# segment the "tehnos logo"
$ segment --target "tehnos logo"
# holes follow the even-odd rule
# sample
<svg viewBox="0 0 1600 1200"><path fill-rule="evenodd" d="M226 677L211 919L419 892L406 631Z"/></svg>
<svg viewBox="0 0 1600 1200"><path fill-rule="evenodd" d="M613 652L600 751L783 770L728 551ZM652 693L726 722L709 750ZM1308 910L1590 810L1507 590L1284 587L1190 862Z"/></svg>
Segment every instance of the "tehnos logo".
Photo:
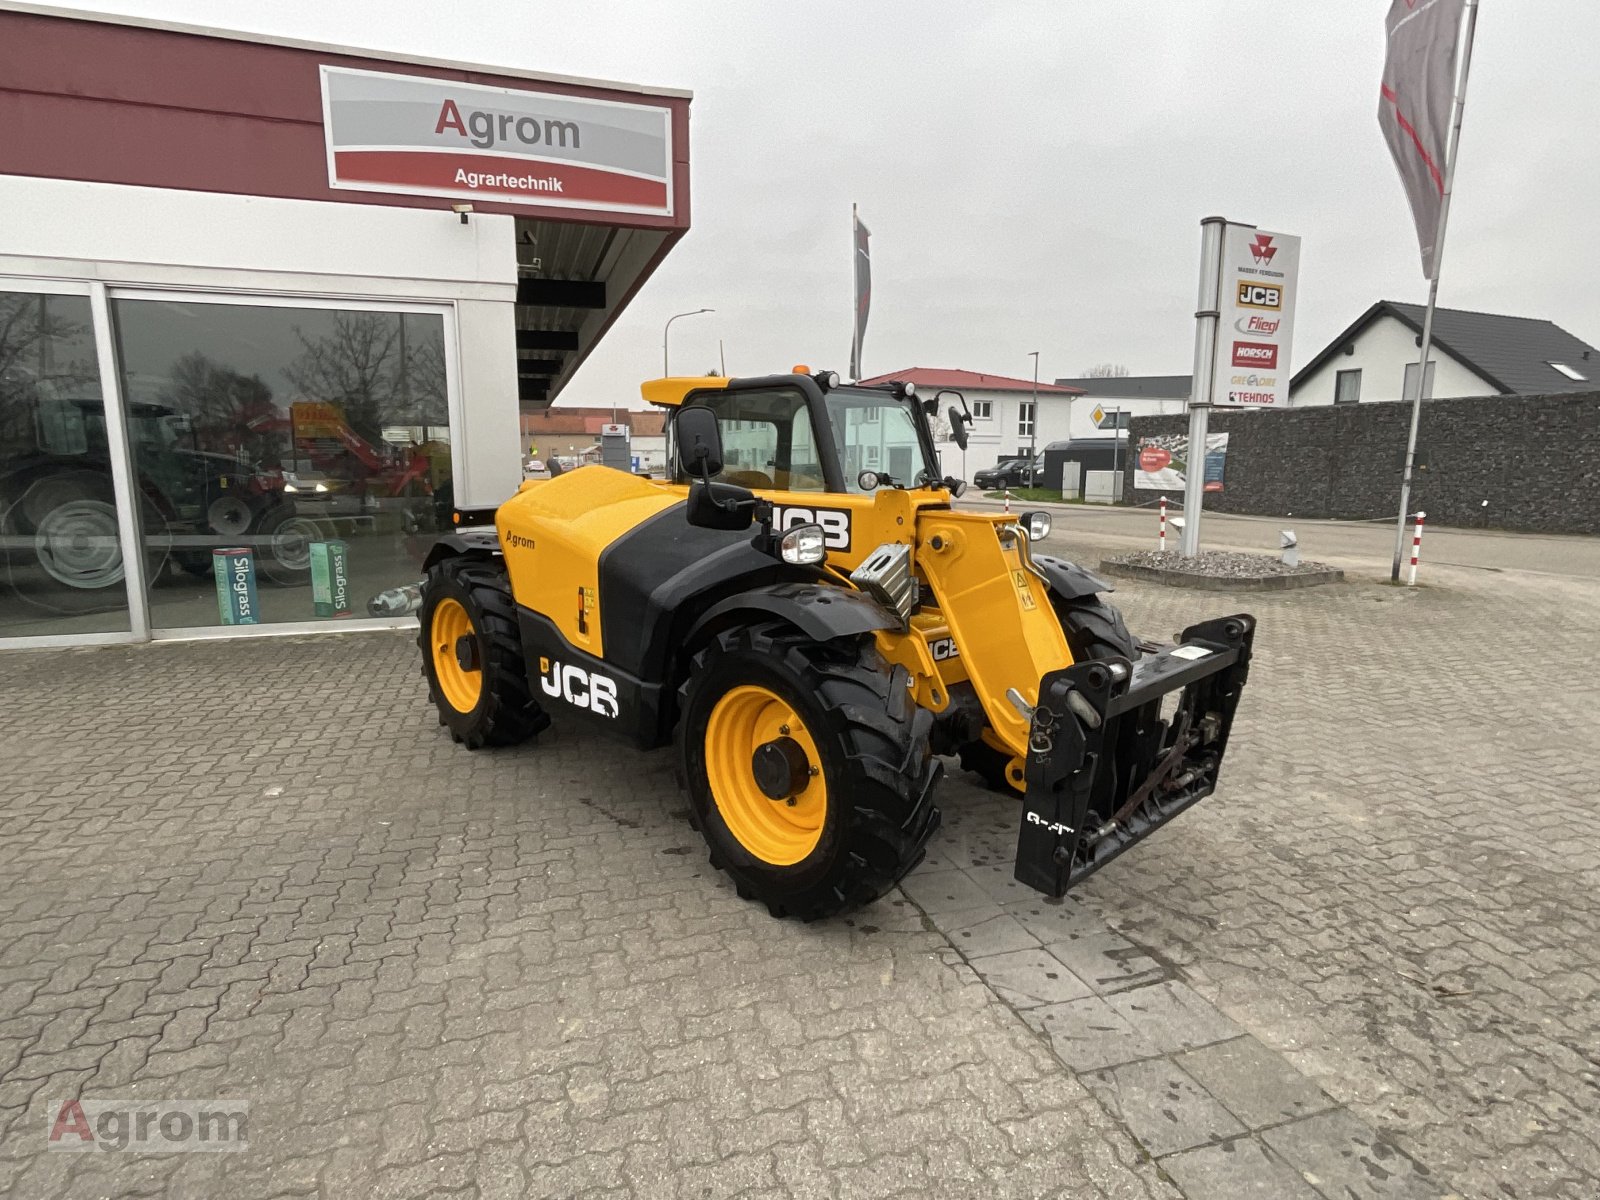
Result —
<svg viewBox="0 0 1600 1200"><path fill-rule="evenodd" d="M1259 367L1275 369L1277 365L1278 347L1272 344L1248 342L1233 342L1232 365L1236 367Z"/></svg>

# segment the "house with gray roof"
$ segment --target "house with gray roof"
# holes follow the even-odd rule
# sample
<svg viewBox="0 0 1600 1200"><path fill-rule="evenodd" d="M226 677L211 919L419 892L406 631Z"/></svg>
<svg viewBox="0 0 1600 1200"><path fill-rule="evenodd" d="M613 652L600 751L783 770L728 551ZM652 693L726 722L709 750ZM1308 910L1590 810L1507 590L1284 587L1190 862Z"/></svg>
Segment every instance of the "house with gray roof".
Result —
<svg viewBox="0 0 1600 1200"><path fill-rule="evenodd" d="M1600 351L1548 320L1439 308L1436 313L1425 395L1433 397L1558 394L1600 390ZM1308 362L1292 377L1290 405L1300 407L1405 399L1412 395L1425 308L1421 306L1380 300Z"/></svg>

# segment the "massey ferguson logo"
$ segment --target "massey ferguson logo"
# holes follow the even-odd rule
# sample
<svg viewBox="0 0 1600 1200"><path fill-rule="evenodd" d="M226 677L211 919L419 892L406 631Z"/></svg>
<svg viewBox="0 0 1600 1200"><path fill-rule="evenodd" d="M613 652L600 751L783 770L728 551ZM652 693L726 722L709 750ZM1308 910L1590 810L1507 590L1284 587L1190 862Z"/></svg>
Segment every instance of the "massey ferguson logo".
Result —
<svg viewBox="0 0 1600 1200"><path fill-rule="evenodd" d="M616 681L598 673L592 673L574 665L564 664L540 657L540 685L545 694L581 708L585 708L600 716L615 719L619 714Z"/></svg>
<svg viewBox="0 0 1600 1200"><path fill-rule="evenodd" d="M791 506L774 506L772 518L774 532L780 534L797 526L808 524L819 524L824 532L826 549L848 551L851 543L850 514L848 510L840 510Z"/></svg>
<svg viewBox="0 0 1600 1200"><path fill-rule="evenodd" d="M1241 333L1263 336L1271 336L1277 334L1282 322L1282 318L1270 318L1259 316L1251 316L1247 318L1241 318L1235 321L1235 329Z"/></svg>
<svg viewBox="0 0 1600 1200"><path fill-rule="evenodd" d="M1242 279L1238 281L1237 303L1242 307L1276 310L1281 310L1283 301L1283 289L1281 285L1260 283Z"/></svg>
<svg viewBox="0 0 1600 1200"><path fill-rule="evenodd" d="M1269 265L1277 252L1277 248L1272 245L1272 236L1267 234L1257 234L1250 248L1253 259L1259 265Z"/></svg>
<svg viewBox="0 0 1600 1200"><path fill-rule="evenodd" d="M1237 367L1261 367L1275 369L1277 365L1278 348L1275 344L1244 342L1233 342L1232 364Z"/></svg>

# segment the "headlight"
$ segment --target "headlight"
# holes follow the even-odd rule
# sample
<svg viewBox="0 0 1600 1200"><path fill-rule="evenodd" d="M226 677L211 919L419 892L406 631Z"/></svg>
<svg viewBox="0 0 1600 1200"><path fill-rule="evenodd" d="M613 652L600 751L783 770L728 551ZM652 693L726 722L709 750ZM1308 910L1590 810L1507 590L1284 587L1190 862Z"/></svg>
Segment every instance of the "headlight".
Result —
<svg viewBox="0 0 1600 1200"><path fill-rule="evenodd" d="M1048 512L1040 511L1031 511L1020 514L1019 523L1025 532L1030 542L1039 542L1048 536L1052 528L1052 516Z"/></svg>
<svg viewBox="0 0 1600 1200"><path fill-rule="evenodd" d="M825 535L821 526L816 524L806 524L793 527L783 534L779 543L780 556L784 562L797 565L812 565L822 562L826 556Z"/></svg>
<svg viewBox="0 0 1600 1200"><path fill-rule="evenodd" d="M296 494L299 492L299 488L295 484L289 483L285 483L282 490L287 494Z"/></svg>
<svg viewBox="0 0 1600 1200"><path fill-rule="evenodd" d="M330 490L327 484L323 482L319 482L315 484L314 491L317 493L326 493Z"/></svg>

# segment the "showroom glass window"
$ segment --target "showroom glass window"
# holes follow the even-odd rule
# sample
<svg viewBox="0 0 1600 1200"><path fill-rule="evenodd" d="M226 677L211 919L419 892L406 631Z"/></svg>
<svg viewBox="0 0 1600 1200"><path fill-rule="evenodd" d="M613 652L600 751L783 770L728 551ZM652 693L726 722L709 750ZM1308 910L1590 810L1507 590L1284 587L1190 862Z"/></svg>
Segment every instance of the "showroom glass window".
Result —
<svg viewBox="0 0 1600 1200"><path fill-rule="evenodd" d="M0 284L0 637L125 632L130 626L109 448L89 297L8 290Z"/></svg>
<svg viewBox="0 0 1600 1200"><path fill-rule="evenodd" d="M442 313L115 297L112 306L130 447L141 490L140 535L153 568L147 572L151 624L165 629L335 620L352 616L389 615L384 596L421 578L421 560L435 532L447 528L452 508L448 374Z"/></svg>

